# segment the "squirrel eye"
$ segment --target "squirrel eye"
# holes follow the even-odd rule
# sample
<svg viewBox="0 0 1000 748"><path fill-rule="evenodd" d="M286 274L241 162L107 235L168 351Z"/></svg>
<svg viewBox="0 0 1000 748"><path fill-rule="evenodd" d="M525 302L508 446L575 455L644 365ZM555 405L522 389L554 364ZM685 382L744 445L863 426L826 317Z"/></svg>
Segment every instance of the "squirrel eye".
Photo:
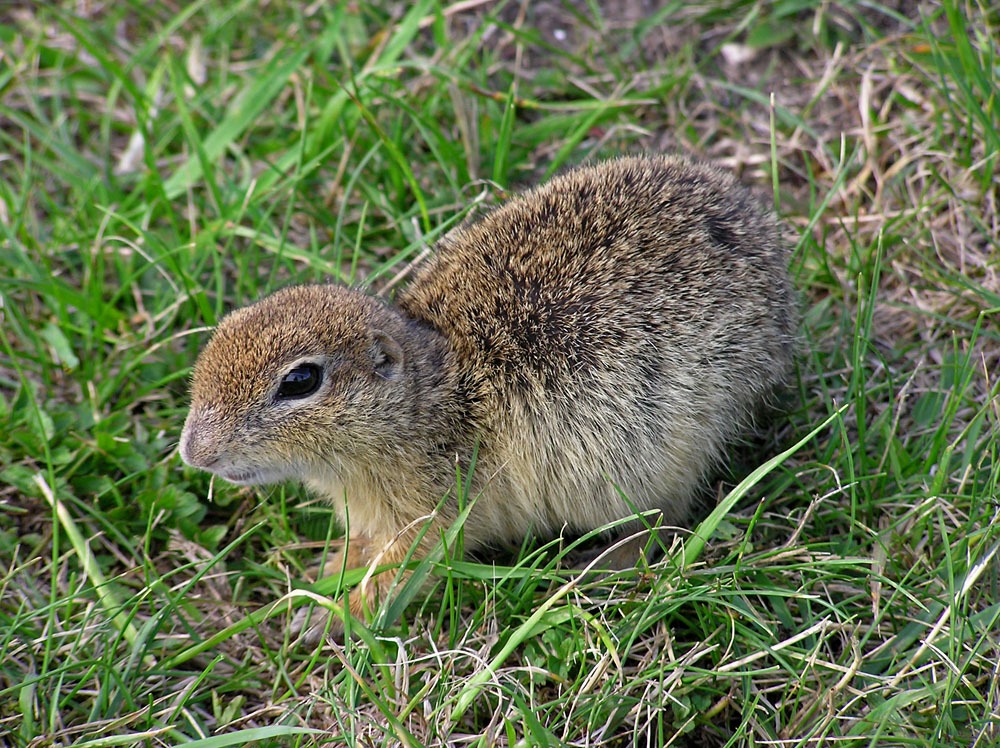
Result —
<svg viewBox="0 0 1000 748"><path fill-rule="evenodd" d="M306 397L316 392L322 382L322 370L317 364L307 363L296 367L287 373L282 379L277 392L277 399L292 399Z"/></svg>

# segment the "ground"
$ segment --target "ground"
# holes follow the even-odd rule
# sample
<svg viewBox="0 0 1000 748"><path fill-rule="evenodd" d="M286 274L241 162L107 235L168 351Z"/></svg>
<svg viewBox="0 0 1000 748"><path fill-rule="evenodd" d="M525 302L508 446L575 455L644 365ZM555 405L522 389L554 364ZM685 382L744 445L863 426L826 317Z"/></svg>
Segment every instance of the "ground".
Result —
<svg viewBox="0 0 1000 748"><path fill-rule="evenodd" d="M1000 743L1000 525L1000 383L1000 178L1000 14L986 3L719 2L284 2L65 2L0 7L0 726L0 745L772 745L985 746ZM191 365L212 324L227 310L292 281L339 280L390 295L454 223L571 164L614 154L668 150L720 162L771 201L786 227L803 316L798 373L777 414L752 441L735 449L729 474L713 486L718 505L654 567L583 581L563 569L560 546L530 545L498 565L447 557L418 565L394 601L345 643L306 648L289 634L293 608L337 589L337 578L309 586L306 572L337 532L328 510L295 485L264 491L226 486L182 465L176 452Z"/></svg>

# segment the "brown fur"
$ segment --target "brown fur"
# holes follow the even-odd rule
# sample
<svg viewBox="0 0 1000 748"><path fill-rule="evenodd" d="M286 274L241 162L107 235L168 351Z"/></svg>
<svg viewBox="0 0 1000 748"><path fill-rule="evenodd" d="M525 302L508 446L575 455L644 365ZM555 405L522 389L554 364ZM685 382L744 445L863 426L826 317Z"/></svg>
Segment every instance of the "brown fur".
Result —
<svg viewBox="0 0 1000 748"><path fill-rule="evenodd" d="M195 366L191 408L180 443L184 461L240 483L268 483L297 478L334 502L350 530L349 563L399 563L426 517L445 499L435 525L444 528L456 515L455 476L479 449L471 495L479 497L463 532L467 550L520 541L527 533L584 532L632 513L623 493L638 510L660 509L667 524L683 524L706 473L782 382L791 365L795 325L794 298L775 222L731 175L676 157L625 158L572 171L509 201L477 222L450 233L393 307L358 291L335 286L293 286L224 318ZM302 361L317 363L325 372L320 390L306 398L275 401L275 391L283 376ZM382 597L377 576L366 594ZM357 615L362 601L355 594L350 606Z"/></svg>

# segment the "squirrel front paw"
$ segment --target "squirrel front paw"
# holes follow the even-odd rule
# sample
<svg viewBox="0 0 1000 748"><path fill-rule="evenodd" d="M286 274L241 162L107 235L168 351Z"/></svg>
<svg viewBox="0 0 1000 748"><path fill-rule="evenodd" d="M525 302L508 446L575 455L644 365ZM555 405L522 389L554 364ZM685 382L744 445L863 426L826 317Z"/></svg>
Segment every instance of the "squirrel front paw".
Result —
<svg viewBox="0 0 1000 748"><path fill-rule="evenodd" d="M343 641L345 630L345 618L348 614L356 622L368 622L385 600L397 572L396 568L405 558L409 545L396 538L386 540L363 537L352 537L345 540L341 548L332 553L323 564L317 566L311 576L315 579L336 575L348 570L366 569L365 578L337 601L341 606L337 612L320 604L303 606L296 612L291 625L292 636L306 646L316 646L327 636L337 641ZM378 567L391 567L379 573Z"/></svg>
<svg viewBox="0 0 1000 748"><path fill-rule="evenodd" d="M368 584L362 584L346 593L347 606L343 605L343 597L335 601L341 605L326 607L321 603L305 605L296 610L291 623L291 633L294 640L309 647L314 647L327 638L343 643L346 629L345 617L349 615L353 620L353 625L362 625L378 610L385 598L384 586L387 590L388 584L382 586L380 577L373 577ZM381 577L389 576L385 572Z"/></svg>

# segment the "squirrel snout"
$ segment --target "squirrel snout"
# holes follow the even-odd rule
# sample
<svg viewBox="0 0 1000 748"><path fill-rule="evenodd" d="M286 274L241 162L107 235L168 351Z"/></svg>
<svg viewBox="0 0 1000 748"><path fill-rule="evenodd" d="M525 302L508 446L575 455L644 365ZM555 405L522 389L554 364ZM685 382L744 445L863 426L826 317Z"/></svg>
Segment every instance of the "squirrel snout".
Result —
<svg viewBox="0 0 1000 748"><path fill-rule="evenodd" d="M219 437L220 433L225 433L210 417L207 421L192 412L183 428L179 444L179 450L182 460L190 466L206 471L237 485L255 485L276 483L298 476L295 463L290 464L272 455L265 457L247 453L245 449L233 448L227 437Z"/></svg>
<svg viewBox="0 0 1000 748"><path fill-rule="evenodd" d="M180 456L185 463L193 467L210 471L219 459L218 452L212 448L204 437L204 429L199 427L198 423L189 417L183 428L179 445Z"/></svg>

